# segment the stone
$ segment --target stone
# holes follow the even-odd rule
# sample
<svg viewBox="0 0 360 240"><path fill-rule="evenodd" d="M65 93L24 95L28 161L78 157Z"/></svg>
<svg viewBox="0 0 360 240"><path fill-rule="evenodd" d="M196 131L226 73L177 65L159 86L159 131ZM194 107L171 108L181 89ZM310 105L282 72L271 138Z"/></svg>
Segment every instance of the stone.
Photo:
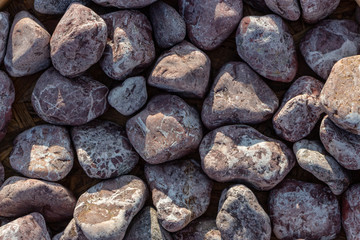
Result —
<svg viewBox="0 0 360 240"><path fill-rule="evenodd" d="M126 79L122 84L114 88L109 92L108 99L109 104L114 108L120 113L125 116L130 116L136 112L144 106L148 98L145 78L141 76L137 76L139 77L134 77Z"/></svg>
<svg viewBox="0 0 360 240"><path fill-rule="evenodd" d="M151 86L166 90L166 91L178 93L185 97L191 97L202 98L205 96L210 76L211 62L209 57L203 52L190 43L185 41L179 44L162 54L157 61L148 79L148 84Z"/></svg>
<svg viewBox="0 0 360 240"><path fill-rule="evenodd" d="M77 202L74 212L74 216L76 223L81 229L83 233L88 239L95 240L123 239L125 232L134 216L139 212L144 205L148 195L146 184L138 177L129 175L125 175L120 177L100 182L89 189L81 195Z"/></svg>
<svg viewBox="0 0 360 240"><path fill-rule="evenodd" d="M0 189L0 216L7 217L18 217L33 212L38 212L42 214L47 222L59 222L71 218L76 203L76 199L71 192L61 185L57 183L48 182L40 180L32 179L16 176L12 176L6 180Z"/></svg>
<svg viewBox="0 0 360 240"><path fill-rule="evenodd" d="M16 14L10 31L4 63L7 71L11 77L20 77L30 75L43 70L49 67L51 63L50 56L50 35L46 30L39 20L38 20L27 11L21 11Z"/></svg>
<svg viewBox="0 0 360 240"><path fill-rule="evenodd" d="M204 218L200 218L193 221L187 226L183 229L173 234L173 239L176 240L222 240L220 231L217 229L216 222L214 219Z"/></svg>
<svg viewBox="0 0 360 240"><path fill-rule="evenodd" d="M276 95L268 86L247 64L240 62L231 62L226 64L220 69L219 73L215 79L209 94L204 101L201 115L203 123L209 129L213 129L228 124L244 123L245 124L256 124L269 119L278 107L279 101Z"/></svg>
<svg viewBox="0 0 360 240"><path fill-rule="evenodd" d="M285 94L280 107L273 117L273 127L277 135L290 142L295 142L305 137L311 133L323 112L319 97L324 84L315 78L308 76L302 76L295 81L290 87Z"/></svg>
<svg viewBox="0 0 360 240"><path fill-rule="evenodd" d="M299 0L302 10L302 17L306 23L315 23L325 18L333 12L334 12L340 2L340 0Z"/></svg>
<svg viewBox="0 0 360 240"><path fill-rule="evenodd" d="M10 28L10 18L9 20L10 14L7 12L0 12L0 63L3 61L6 51L7 42Z"/></svg>
<svg viewBox="0 0 360 240"><path fill-rule="evenodd" d="M87 175L91 178L95 178L104 179L116 177L129 173L135 166L138 163L139 157L131 145L122 127L112 122L106 121L95 120L84 125L71 128L71 135L77 155L79 163Z"/></svg>
<svg viewBox="0 0 360 240"><path fill-rule="evenodd" d="M359 26L355 21L349 20L323 20L313 28L306 33L305 37L301 40L300 49L302 55L303 55L306 62L314 72L322 78L326 80L330 73L332 68L337 61L345 57L356 55L360 53L360 35L358 30Z"/></svg>
<svg viewBox="0 0 360 240"><path fill-rule="evenodd" d="M157 164L181 158L194 151L198 148L202 138L202 128L199 116L196 110L179 97L174 95L159 95L152 98L144 109L139 113L127 121L126 126L126 131L131 143L142 159L151 164Z"/></svg>
<svg viewBox="0 0 360 240"><path fill-rule="evenodd" d="M288 20L293 21L297 21L300 17L301 13L299 4L297 0L264 0L268 8L273 12Z"/></svg>
<svg viewBox="0 0 360 240"><path fill-rule="evenodd" d="M360 226L358 223L360 220L360 184L354 184L346 191L342 199L342 225L346 234L346 239L349 240L357 240L359 239L360 231Z"/></svg>
<svg viewBox="0 0 360 240"><path fill-rule="evenodd" d="M65 13L69 5L75 2L77 2L84 5L88 5L91 1L92 0L64 0L60 1L56 0L34 0L34 9L38 12L42 14L61 14Z"/></svg>
<svg viewBox="0 0 360 240"><path fill-rule="evenodd" d="M249 5L253 8L259 11L267 13L271 11L270 10L267 5L266 6L265 0L243 0L243 2Z"/></svg>
<svg viewBox="0 0 360 240"><path fill-rule="evenodd" d="M204 214L210 204L210 200L212 187L212 182L206 175L201 172L201 168L198 163L191 159L192 160L180 160L159 165L154 165L146 164L144 170L146 179L151 190L153 203L157 210L158 218L163 228L170 232L175 232L184 228L193 220Z"/></svg>
<svg viewBox="0 0 360 240"><path fill-rule="evenodd" d="M77 226L74 217L69 223L63 232L60 233L54 236L52 240L88 240L88 238L86 238L79 227L80 226Z"/></svg>
<svg viewBox="0 0 360 240"><path fill-rule="evenodd" d="M125 10L114 12L101 16L106 22L108 30L107 36L108 38L103 56L100 62L100 65L105 74L111 78L117 80L123 80L130 76L138 74L148 67L152 63L155 58L155 48L152 36L152 29L151 24L145 15L138 11L132 11Z"/></svg>
<svg viewBox="0 0 360 240"><path fill-rule="evenodd" d="M35 111L43 120L52 124L63 125L73 125L71 126L81 125L91 121L101 115L106 111L108 106L107 102L108 88L103 84L88 77L82 76L71 80L63 76L53 68L50 68L43 73L37 81L32 93L31 100Z"/></svg>
<svg viewBox="0 0 360 240"><path fill-rule="evenodd" d="M248 16L243 18L240 23L236 33L236 39L237 51L240 57L246 62L258 73L264 77L274 81L287 82L291 82L294 78L296 74L298 66L294 40L285 23L279 16L271 14L270 15L260 16Z"/></svg>
<svg viewBox="0 0 360 240"><path fill-rule="evenodd" d="M333 195L328 187L318 184L310 183L294 180L285 180L276 188L270 191L269 198L269 204L270 216L273 227L273 232L278 239L335 239L341 228L341 220L339 203L335 195Z"/></svg>
<svg viewBox="0 0 360 240"><path fill-rule="evenodd" d="M179 11L186 23L187 31L188 36L192 43L203 50L212 50L220 46L230 35L236 28L243 15L243 5L242 0L179 0Z"/></svg>
<svg viewBox="0 0 360 240"><path fill-rule="evenodd" d="M72 3L68 8L63 16L58 23L50 40L51 54L51 58L54 68L58 70L63 76L70 77L75 77L80 75L100 60L105 48L107 37L107 28L106 24L102 18L89 8L79 3Z"/></svg>
<svg viewBox="0 0 360 240"><path fill-rule="evenodd" d="M0 142L5 136L7 131L6 128L12 117L12 104L14 103L15 99L15 89L12 81L5 72L4 72L0 70Z"/></svg>
<svg viewBox="0 0 360 240"><path fill-rule="evenodd" d="M115 7L123 9L134 8L142 8L147 6L157 1L158 0L131 0L133 1L125 0L93 0L96 4L107 7Z"/></svg>
<svg viewBox="0 0 360 240"><path fill-rule="evenodd" d="M328 154L325 149L319 141L311 141L304 139L297 142L293 145L293 150L296 156L298 164L305 170L309 172L314 175L314 176L328 185L333 194L338 195L342 194L346 190L350 184L350 178L346 172L333 157Z"/></svg>
<svg viewBox="0 0 360 240"><path fill-rule="evenodd" d="M9 158L10 163L12 168L23 175L30 178L37 178L49 181L58 181L66 177L72 168L74 160L74 156L69 133L67 129L63 127L51 125L38 125L19 134L15 139L13 143L14 146Z"/></svg>
<svg viewBox="0 0 360 240"><path fill-rule="evenodd" d="M290 149L282 142L268 137L262 134L253 128L245 125L230 125L215 129L206 135L202 141L199 150L203 170L209 177L219 182L239 181L248 183L258 190L265 191L271 189L281 182L295 165L295 157Z"/></svg>
<svg viewBox="0 0 360 240"><path fill-rule="evenodd" d="M172 7L162 1L158 1L150 6L149 11L149 15L152 25L154 33L155 40L159 47L164 48L168 48L173 46L178 43L182 42L185 38L186 34L186 25L184 20L176 10Z"/></svg>

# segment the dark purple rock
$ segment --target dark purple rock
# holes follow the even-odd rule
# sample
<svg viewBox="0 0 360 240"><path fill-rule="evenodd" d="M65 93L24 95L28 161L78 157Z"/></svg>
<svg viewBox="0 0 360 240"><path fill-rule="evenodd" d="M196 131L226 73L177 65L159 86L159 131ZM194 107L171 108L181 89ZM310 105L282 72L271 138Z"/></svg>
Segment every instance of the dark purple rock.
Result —
<svg viewBox="0 0 360 240"><path fill-rule="evenodd" d="M38 12L44 14L61 14L65 13L69 5L73 3L73 2L77 2L82 4L85 5L89 4L92 0L60 0L62 1L56 0L34 0L34 9Z"/></svg>
<svg viewBox="0 0 360 240"><path fill-rule="evenodd" d="M10 18L9 20L10 14L6 12L0 12L0 64L3 60L6 52L7 41L10 28Z"/></svg>
<svg viewBox="0 0 360 240"><path fill-rule="evenodd" d="M302 10L302 16L306 23L314 23L320 20L325 18L332 13L336 9L340 2L340 0L299 0Z"/></svg>
<svg viewBox="0 0 360 240"><path fill-rule="evenodd" d="M346 234L346 239L349 240L358 240L360 235L360 225L358 224L360 221L360 184L355 184L350 187L345 193L342 199L342 223L344 230Z"/></svg>
<svg viewBox="0 0 360 240"><path fill-rule="evenodd" d="M141 8L149 5L155 2L157 0L93 0L93 2L102 6L109 7L115 7L123 9L124 8Z"/></svg>
<svg viewBox="0 0 360 240"><path fill-rule="evenodd" d="M173 234L173 239L176 240L222 240L220 231L217 228L215 219L201 218L200 218L193 221L183 229Z"/></svg>
<svg viewBox="0 0 360 240"><path fill-rule="evenodd" d="M268 8L275 13L286 19L291 21L295 21L299 19L301 14L300 8L299 4L297 0L264 0Z"/></svg>
<svg viewBox="0 0 360 240"><path fill-rule="evenodd" d="M86 238L79 227L76 223L74 218L73 218L64 230L64 231L54 236L52 240L88 240L88 238Z"/></svg>
<svg viewBox="0 0 360 240"><path fill-rule="evenodd" d="M0 71L0 142L5 137L6 133L6 127L9 121L11 120L12 116L12 105L15 100L15 89L12 80L8 77L6 73L2 71Z"/></svg>

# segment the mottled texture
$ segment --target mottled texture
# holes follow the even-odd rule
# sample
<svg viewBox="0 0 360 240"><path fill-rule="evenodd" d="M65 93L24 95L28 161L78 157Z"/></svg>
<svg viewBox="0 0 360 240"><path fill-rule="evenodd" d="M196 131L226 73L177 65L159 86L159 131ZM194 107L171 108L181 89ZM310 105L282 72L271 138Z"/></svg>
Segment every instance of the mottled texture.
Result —
<svg viewBox="0 0 360 240"><path fill-rule="evenodd" d="M5 72L4 72L0 70L0 142L5 136L7 131L6 128L9 121L11 120L12 116L12 104L14 103L15 99L15 89L12 81Z"/></svg>
<svg viewBox="0 0 360 240"><path fill-rule="evenodd" d="M8 38L8 36L10 28L10 18L9 20L10 14L6 12L0 12L0 62L1 64L3 60L5 55Z"/></svg>
<svg viewBox="0 0 360 240"><path fill-rule="evenodd" d="M261 75L273 81L288 82L292 81L296 74L298 65L294 41L284 21L279 16L271 14L272 15L258 16L248 16L243 18L240 23L236 33L236 37L237 51L240 57L252 67L257 72Z"/></svg>
<svg viewBox="0 0 360 240"><path fill-rule="evenodd" d="M134 148L145 161L152 164L156 164L178 159L196 150L199 145L202 138L202 128L198 113L183 100L175 95L160 95L152 98L147 105L145 109L127 121L126 126L126 130L130 141Z"/></svg>
<svg viewBox="0 0 360 240"><path fill-rule="evenodd" d="M283 143L277 140L265 136L253 128L245 125L229 125L213 130L204 137L199 148L203 171L211 178L219 182L240 181L244 181L251 184L258 190L269 190L282 181L284 177L288 174L295 164L295 157L290 149Z"/></svg>
<svg viewBox="0 0 360 240"><path fill-rule="evenodd" d="M177 160L179 161L157 165L145 165L145 175L150 188L152 192L152 199L157 211L159 220L162 226L169 232L175 232L180 230L187 226L190 222L204 214L210 203L210 198L212 187L212 183L202 171L198 163L193 160Z"/></svg>
<svg viewBox="0 0 360 240"><path fill-rule="evenodd" d="M217 228L215 219L201 218L193 221L187 226L183 229L173 234L173 239L176 240L222 240L220 231Z"/></svg>
<svg viewBox="0 0 360 240"><path fill-rule="evenodd" d="M267 6L270 10L284 18L289 20L291 21L295 21L299 19L301 14L299 4L297 0L264 0Z"/></svg>
<svg viewBox="0 0 360 240"><path fill-rule="evenodd" d="M44 14L61 14L65 13L69 5L73 3L73 2L77 2L82 4L85 5L89 4L92 0L34 0L34 9L38 12Z"/></svg>
<svg viewBox="0 0 360 240"><path fill-rule="evenodd" d="M325 18L329 15L336 9L340 2L340 0L299 0L302 10L302 16L306 23L314 23L320 20Z"/></svg>
<svg viewBox="0 0 360 240"><path fill-rule="evenodd" d="M202 98L205 96L209 80L211 65L210 58L203 52L188 42L184 41L161 55L157 61L148 79L148 84L152 86L166 90L166 91L178 93L186 97L193 97Z"/></svg>
<svg viewBox="0 0 360 240"><path fill-rule="evenodd" d="M52 240L88 240L88 238L86 238L77 224L76 225L75 219L72 219L64 230L64 231L54 236Z"/></svg>
<svg viewBox="0 0 360 240"><path fill-rule="evenodd" d="M358 224L360 221L360 184L355 184L350 187L345 193L342 199L342 223L344 230L346 234L346 239L349 240L359 240L360 238L360 225Z"/></svg>
<svg viewBox="0 0 360 240"><path fill-rule="evenodd" d="M147 6L157 1L155 0L93 0L93 2L102 6L109 7L115 7L123 9L132 8L142 8Z"/></svg>

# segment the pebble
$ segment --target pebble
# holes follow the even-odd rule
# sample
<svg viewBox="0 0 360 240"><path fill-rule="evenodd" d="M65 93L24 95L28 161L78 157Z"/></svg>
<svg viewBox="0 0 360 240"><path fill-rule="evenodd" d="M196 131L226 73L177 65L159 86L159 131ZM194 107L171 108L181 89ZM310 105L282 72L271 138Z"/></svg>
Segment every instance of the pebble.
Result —
<svg viewBox="0 0 360 240"><path fill-rule="evenodd" d="M360 235L360 225L358 224L360 221L360 184L355 184L350 187L345 193L342 199L342 223L344 230L346 234L346 239L349 240L358 240Z"/></svg>
<svg viewBox="0 0 360 240"><path fill-rule="evenodd" d="M335 11L340 2L340 0L299 0L302 10L302 16L305 22L310 23L315 23L325 18Z"/></svg>
<svg viewBox="0 0 360 240"><path fill-rule="evenodd" d="M293 21L297 21L300 17L301 13L299 4L297 0L265 0L265 2L268 8L273 12L288 20Z"/></svg>
<svg viewBox="0 0 360 240"><path fill-rule="evenodd" d="M157 1L158 0L130 0L132 1L126 0L93 0L96 4L107 7L116 7L121 9L136 8L142 8L147 6Z"/></svg>
<svg viewBox="0 0 360 240"><path fill-rule="evenodd" d="M88 238L86 238L79 227L80 226L77 226L74 217L69 223L63 232L60 233L54 236L52 240L88 240Z"/></svg>
<svg viewBox="0 0 360 240"><path fill-rule="evenodd" d="M173 239L176 240L222 240L220 231L217 229L216 222L214 219L204 218L200 218L193 221L187 226L183 229L173 234Z"/></svg>
<svg viewBox="0 0 360 240"><path fill-rule="evenodd" d="M3 61L6 51L7 42L10 28L10 18L9 20L10 14L7 12L0 12L0 64Z"/></svg>
<svg viewBox="0 0 360 240"><path fill-rule="evenodd" d="M7 130L6 128L12 117L12 104L14 103L15 99L15 89L12 81L5 72L0 70L0 142L5 137Z"/></svg>
<svg viewBox="0 0 360 240"><path fill-rule="evenodd" d="M92 0L60 0L62 1L56 0L34 0L34 9L38 12L42 14L61 14L65 13L69 5L75 2L81 3L81 4L85 5L89 4Z"/></svg>

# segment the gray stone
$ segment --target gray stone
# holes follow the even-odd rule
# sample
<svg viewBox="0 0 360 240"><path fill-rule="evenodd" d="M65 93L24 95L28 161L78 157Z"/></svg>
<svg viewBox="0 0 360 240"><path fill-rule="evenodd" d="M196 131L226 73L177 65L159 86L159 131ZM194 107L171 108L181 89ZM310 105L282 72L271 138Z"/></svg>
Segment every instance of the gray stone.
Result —
<svg viewBox="0 0 360 240"><path fill-rule="evenodd" d="M93 2L102 6L109 7L115 7L123 9L123 8L127 9L128 8L142 8L151 4L155 2L156 0L114 0L93 0Z"/></svg>
<svg viewBox="0 0 360 240"><path fill-rule="evenodd" d="M187 226L183 229L173 234L173 239L176 240L222 240L220 231L217 228L215 219L201 218L200 218L193 221Z"/></svg>
<svg viewBox="0 0 360 240"><path fill-rule="evenodd" d="M360 231L360 226L358 223L360 220L360 184L354 184L347 190L343 196L342 201L342 225L346 234L346 239L349 240L357 240L359 239Z"/></svg>
<svg viewBox="0 0 360 240"><path fill-rule="evenodd" d="M7 130L6 128L8 124L12 117L12 104L14 103L15 99L15 89L12 81L5 72L1 71L0 72L0 142L5 137Z"/></svg>
<svg viewBox="0 0 360 240"><path fill-rule="evenodd" d="M302 16L306 23L314 23L320 20L325 18L332 13L336 9L340 2L340 0L299 0L302 10Z"/></svg>
<svg viewBox="0 0 360 240"><path fill-rule="evenodd" d="M268 8L275 13L286 19L291 21L295 21L299 19L301 14L300 8L299 4L297 0L264 0Z"/></svg>
<svg viewBox="0 0 360 240"><path fill-rule="evenodd" d="M34 9L38 12L44 14L61 14L65 13L69 5L73 3L73 2L77 2L82 4L85 5L89 4L92 0L34 0Z"/></svg>
<svg viewBox="0 0 360 240"><path fill-rule="evenodd" d="M6 52L6 49L8 38L10 27L10 18L9 20L10 14L7 12L0 12L0 64L3 60Z"/></svg>

